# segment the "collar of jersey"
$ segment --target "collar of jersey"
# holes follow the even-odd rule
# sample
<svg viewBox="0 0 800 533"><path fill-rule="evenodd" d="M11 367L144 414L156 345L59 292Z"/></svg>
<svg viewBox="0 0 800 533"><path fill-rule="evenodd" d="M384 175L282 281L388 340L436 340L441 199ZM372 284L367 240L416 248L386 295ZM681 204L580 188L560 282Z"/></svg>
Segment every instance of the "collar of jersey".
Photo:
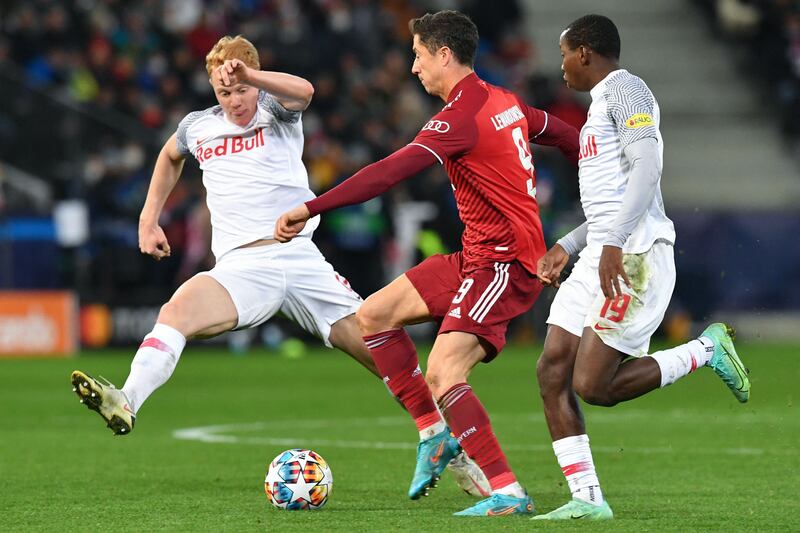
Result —
<svg viewBox="0 0 800 533"><path fill-rule="evenodd" d="M610 78L618 73L627 72L627 69L617 69L608 73L606 77L595 85L590 91L591 98L594 100L598 99L604 92L607 83Z"/></svg>
<svg viewBox="0 0 800 533"><path fill-rule="evenodd" d="M458 92L471 83L475 83L480 80L474 71L469 74L460 80L453 88L448 96L448 103L452 103L453 98L458 94Z"/></svg>

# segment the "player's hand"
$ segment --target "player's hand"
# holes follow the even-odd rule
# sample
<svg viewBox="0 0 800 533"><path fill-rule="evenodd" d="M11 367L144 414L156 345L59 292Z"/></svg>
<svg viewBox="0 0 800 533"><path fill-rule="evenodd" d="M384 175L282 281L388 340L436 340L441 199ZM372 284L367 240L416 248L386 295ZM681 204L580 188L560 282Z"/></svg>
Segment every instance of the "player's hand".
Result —
<svg viewBox="0 0 800 533"><path fill-rule="evenodd" d="M303 204L280 216L276 223L274 235L274 238L280 242L288 242L302 231L311 215L306 205Z"/></svg>
<svg viewBox="0 0 800 533"><path fill-rule="evenodd" d="M139 229L139 248L141 253L149 255L155 259L160 260L165 257L169 257L171 253L170 247L166 237L161 227L156 224L152 224L144 225L140 224Z"/></svg>
<svg viewBox="0 0 800 533"><path fill-rule="evenodd" d="M556 287L560 287L560 277L562 272L569 260L569 255L560 244L556 244L541 257L537 263L537 276L543 285Z"/></svg>
<svg viewBox="0 0 800 533"><path fill-rule="evenodd" d="M627 286L631 287L630 281L623 267L623 257L622 248L607 245L603 247L598 268L601 289L606 298L613 299L622 294L620 282L620 276Z"/></svg>
<svg viewBox="0 0 800 533"><path fill-rule="evenodd" d="M250 77L250 69L245 63L238 59L229 59L213 71L212 76L224 87L230 87L239 83L249 83Z"/></svg>

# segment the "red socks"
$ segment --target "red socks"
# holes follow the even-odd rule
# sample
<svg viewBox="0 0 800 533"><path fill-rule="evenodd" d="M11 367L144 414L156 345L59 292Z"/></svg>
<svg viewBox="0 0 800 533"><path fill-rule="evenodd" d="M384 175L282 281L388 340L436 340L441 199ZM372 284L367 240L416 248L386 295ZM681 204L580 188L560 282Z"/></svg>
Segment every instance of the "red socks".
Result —
<svg viewBox="0 0 800 533"><path fill-rule="evenodd" d="M404 329L396 329L365 336L364 340L372 355L378 369L391 393L401 402L414 419L417 427L420 431L442 420L420 368L415 346Z"/></svg>
<svg viewBox="0 0 800 533"><path fill-rule="evenodd" d="M505 456L492 429L488 414L468 384L460 383L449 389L438 401L440 407L452 431L462 447L483 471L488 479L493 492L517 481L509 466Z"/></svg>

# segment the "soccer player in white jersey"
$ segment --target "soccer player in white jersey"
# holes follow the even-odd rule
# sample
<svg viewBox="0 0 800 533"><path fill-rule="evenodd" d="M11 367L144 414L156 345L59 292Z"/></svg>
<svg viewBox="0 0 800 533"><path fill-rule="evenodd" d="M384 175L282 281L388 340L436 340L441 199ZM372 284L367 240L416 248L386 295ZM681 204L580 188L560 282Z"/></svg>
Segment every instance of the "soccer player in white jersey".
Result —
<svg viewBox="0 0 800 533"><path fill-rule="evenodd" d="M206 67L219 105L185 116L158 156L139 224L139 249L157 260L170 256L170 246L158 222L163 205L180 176L185 157L194 156L202 169L212 227L212 248L217 265L185 282L161 309L154 329L145 337L132 362L131 371L121 390L99 382L83 372L74 371L70 380L83 403L100 414L115 434L126 435L133 429L136 415L146 398L171 377L187 340L260 325L279 311L325 342L328 347L334 346L347 353L380 378L353 315L363 301L334 270L310 239L320 217L310 220L298 239L282 244L272 237L278 216L289 207L313 199L302 157L303 147L301 113L310 103L314 89L307 80L285 73L261 71L256 48L242 36L222 38L206 56ZM450 465L457 481L466 491L479 496L488 489L488 482L478 467L462 452Z"/></svg>
<svg viewBox="0 0 800 533"><path fill-rule="evenodd" d="M578 91L590 91L592 101L580 137L579 181L581 201L586 221L552 247L536 266L541 282L558 286L560 275L571 254L581 253L570 276L559 287L548 319L549 328L537 372L546 417L556 455L574 498L568 504L534 519L609 519L614 516L600 489L577 395L592 405L611 406L665 386L705 365L714 369L740 402L748 401L750 386L747 372L736 353L728 325L714 323L688 344L648 355L650 338L663 318L675 283L673 224L665 214L660 187L663 145L659 129L659 107L644 81L619 67L620 43L618 30L610 19L597 15L588 15L574 21L559 37L566 85Z"/></svg>

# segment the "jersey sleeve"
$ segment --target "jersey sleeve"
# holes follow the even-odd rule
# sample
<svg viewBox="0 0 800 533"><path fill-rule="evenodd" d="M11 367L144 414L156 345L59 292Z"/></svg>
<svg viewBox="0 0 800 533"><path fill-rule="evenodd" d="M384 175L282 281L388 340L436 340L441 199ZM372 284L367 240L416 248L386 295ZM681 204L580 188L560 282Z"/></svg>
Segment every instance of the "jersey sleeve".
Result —
<svg viewBox="0 0 800 533"><path fill-rule="evenodd" d="M418 146L407 145L389 156L362 169L348 179L329 191L316 198L305 203L312 217L339 207L360 203L380 195L399 182L434 164L434 159L429 149L424 150Z"/></svg>
<svg viewBox="0 0 800 533"><path fill-rule="evenodd" d="M551 116L544 111L526 104L518 99L516 99L526 117L528 128L528 138L531 142L535 142L535 139L546 133L550 122Z"/></svg>
<svg viewBox="0 0 800 533"><path fill-rule="evenodd" d="M259 92L259 97L258 102L260 107L281 121L289 123L297 123L301 116L302 111L295 111L286 109L275 97L263 90Z"/></svg>
<svg viewBox="0 0 800 533"><path fill-rule="evenodd" d="M615 125L619 136L622 149L638 140L646 138L659 138L654 116L655 100L649 88L639 79L634 77L625 79L618 83L609 86L607 95L608 111L610 118Z"/></svg>
<svg viewBox="0 0 800 533"><path fill-rule="evenodd" d="M190 126L196 122L201 117L209 112L209 110L191 112L184 117L179 124L176 133L176 146L179 153L185 156L191 155L189 132Z"/></svg>
<svg viewBox="0 0 800 533"><path fill-rule="evenodd" d="M528 125L528 141L544 146L551 146L556 147L564 154L567 159L577 166L579 149L579 133L574 127L540 109L528 105L518 99L518 103L526 118Z"/></svg>
<svg viewBox="0 0 800 533"><path fill-rule="evenodd" d="M468 115L463 111L451 106L445 108L428 121L409 145L421 146L433 154L439 162L443 164L444 160L467 152L477 143L478 131L474 118Z"/></svg>

